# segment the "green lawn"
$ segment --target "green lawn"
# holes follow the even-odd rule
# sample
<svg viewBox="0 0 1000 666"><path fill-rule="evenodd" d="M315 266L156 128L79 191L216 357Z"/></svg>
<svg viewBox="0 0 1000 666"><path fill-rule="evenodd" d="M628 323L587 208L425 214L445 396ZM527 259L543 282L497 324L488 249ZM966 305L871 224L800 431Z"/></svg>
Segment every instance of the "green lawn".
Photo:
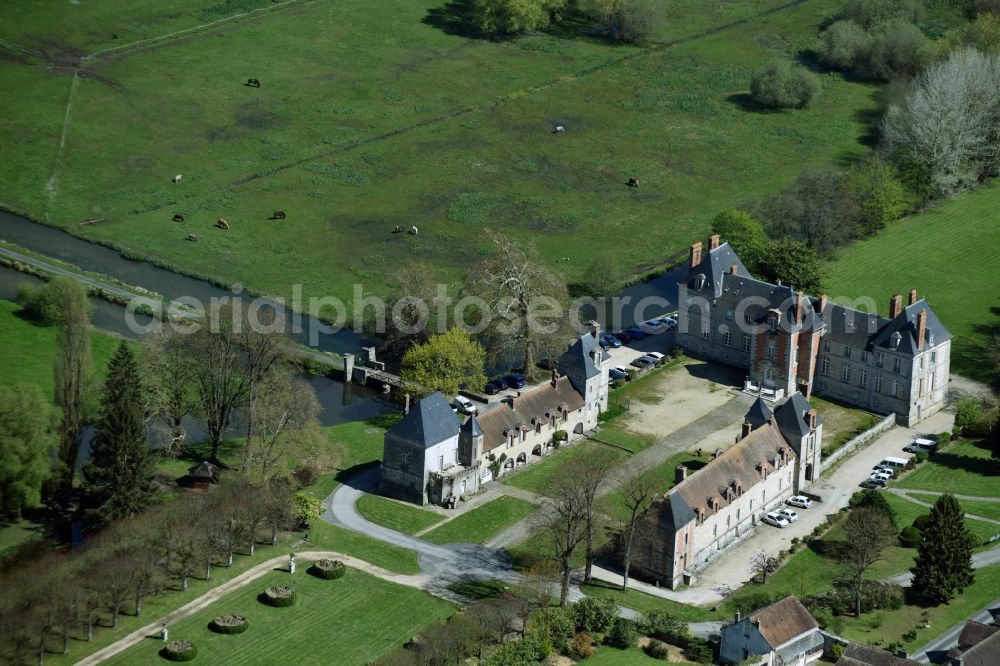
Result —
<svg viewBox="0 0 1000 666"><path fill-rule="evenodd" d="M585 460L593 456L596 451L601 450L610 452L612 459L619 463L629 455L627 452L591 441L582 441L557 451L538 461L524 467L512 474L501 478L503 483L537 493L544 494L547 488L563 474L567 465L574 461Z"/></svg>
<svg viewBox="0 0 1000 666"><path fill-rule="evenodd" d="M2 382L4 386L31 385L38 386L46 397L54 400L54 385L53 364L55 356L56 327L38 326L18 316L19 306L8 301L0 301L0 367L4 368ZM93 366L97 377L103 377L106 372L107 364L121 340L94 330L91 335Z"/></svg>
<svg viewBox="0 0 1000 666"><path fill-rule="evenodd" d="M901 488L942 492L953 492L965 495L973 495L991 497L1000 497L1000 460L994 459L987 447L968 440L961 440L947 446L934 454L924 463L901 479L898 484Z"/></svg>
<svg viewBox="0 0 1000 666"><path fill-rule="evenodd" d="M507 496L502 496L484 505L471 510L424 534L420 537L434 543L469 543L482 544L512 525L532 514L538 507L532 502Z"/></svg>
<svg viewBox="0 0 1000 666"><path fill-rule="evenodd" d="M455 606L421 591L390 583L353 569L337 580L322 580L305 573L309 563L302 563L300 572L293 577L282 571L275 571L237 590L170 628L170 639L193 640L198 650L198 662L210 663L259 664L289 663L302 664L366 664L406 642L426 626L443 620L455 611ZM108 660L108 664L160 664L165 661L157 654L163 643L152 638ZM268 585L293 585L297 602L289 608L273 608L258 602L257 597ZM237 613L247 617L249 628L244 634L220 635L206 628L213 617L226 613Z"/></svg>
<svg viewBox="0 0 1000 666"><path fill-rule="evenodd" d="M884 493L887 500L896 512L898 525L901 529L906 526L911 525L914 519L921 515L929 513L930 509L909 501L900 496ZM985 547L991 536L1000 533L1000 525L973 519L966 518L965 523L969 530L980 536Z"/></svg>
<svg viewBox="0 0 1000 666"><path fill-rule="evenodd" d="M698 457L688 452L682 452L672 456L659 465L645 472L643 476L653 480L653 488L657 494L664 494L674 487L676 466L680 464L687 466L689 475L695 473L711 459L707 456ZM598 499L597 505L601 512L617 520L627 521L629 517L629 511L619 488Z"/></svg>
<svg viewBox="0 0 1000 666"><path fill-rule="evenodd" d="M413 534L442 521L443 517L438 514L401 502L389 499L377 495L363 494L356 505L360 514L370 521L388 528L408 534Z"/></svg>
<svg viewBox="0 0 1000 666"><path fill-rule="evenodd" d="M0 61L0 84L19 98L0 123L0 152L19 156L0 165L0 201L37 219L194 274L239 282L256 291L289 296L293 274L307 296L352 297L351 285L362 281L369 290L383 291L387 272L415 256L427 261L442 280L452 283L485 252L484 228L502 228L518 239L534 239L544 259L573 283L616 239L642 236L643 242L618 247L614 253L635 274L664 266L669 256L708 232L711 216L747 198L774 191L789 182L806 163L843 163L866 153L864 116L875 108L874 87L831 75L821 76L822 94L808 109L764 114L744 105L752 70L773 57L790 58L814 43L819 26L840 7L841 0L816 0L763 16L786 0L686 0L670 3L666 25L647 48L610 44L572 34L572 29L502 41L471 39L445 24L454 3L438 0L308 2L134 49L97 52L272 4L263 0L149 0L138 7L79 2L60 9L8 2L0 10L0 39L74 60L73 54L98 54L75 81L66 68L15 50ZM401 220L420 227L420 236L388 233ZM219 216L231 221L228 233L211 228ZM289 213L286 221L266 221L275 208ZM633 174L643 182L640 191L623 186ZM242 85L250 75L263 82L257 90ZM563 136L550 132L554 121L568 126ZM169 221L176 211L188 217L184 224ZM103 218L100 224L78 226L85 218Z"/></svg>
<svg viewBox="0 0 1000 666"><path fill-rule="evenodd" d="M869 298L880 313L885 313L891 295L916 288L920 297L926 299L952 335L951 367L953 371L978 379L991 380L976 348L985 340L983 329L1000 323L994 309L1000 306L1000 296L995 288L988 288L989 280L978 288L970 288L966 277L955 266L974 266L977 275L994 276L1000 274L1000 226L997 222L997 212L1000 208L1000 182L994 182L972 192L962 194L928 211L894 224L876 237L853 244L841 252L831 269L826 286L831 297Z"/></svg>
<svg viewBox="0 0 1000 666"><path fill-rule="evenodd" d="M0 523L0 560L12 553L23 544L40 537L41 526L23 519L10 522Z"/></svg>
<svg viewBox="0 0 1000 666"><path fill-rule="evenodd" d="M380 541L363 534L321 521L314 521L309 527L309 547L319 549L328 549L353 556L385 569L405 574L415 574L420 572L417 552Z"/></svg>
<svg viewBox="0 0 1000 666"><path fill-rule="evenodd" d="M880 418L857 409L847 407L814 396L809 399L823 420L824 456L832 453L856 436L875 425Z"/></svg>
<svg viewBox="0 0 1000 666"><path fill-rule="evenodd" d="M976 501L960 499L959 502L963 510L967 513L978 516L995 520L1000 520L1000 502ZM911 493L910 496L916 499L932 504L936 501L939 496L935 495L920 493ZM996 527L1000 532L1000 526Z"/></svg>
<svg viewBox="0 0 1000 666"><path fill-rule="evenodd" d="M629 608L643 613L661 611L666 611L687 622L695 622L716 619L722 616L721 613L644 593L631 588L625 591L621 590L619 585L609 583L604 581L595 580L591 583L582 585L581 590L588 596L613 599L619 606Z"/></svg>
<svg viewBox="0 0 1000 666"><path fill-rule="evenodd" d="M593 655L579 663L589 666L655 666L678 666L678 664L690 664L693 662L670 662L650 657L638 647L631 648L626 650L621 650L611 647L601 646Z"/></svg>

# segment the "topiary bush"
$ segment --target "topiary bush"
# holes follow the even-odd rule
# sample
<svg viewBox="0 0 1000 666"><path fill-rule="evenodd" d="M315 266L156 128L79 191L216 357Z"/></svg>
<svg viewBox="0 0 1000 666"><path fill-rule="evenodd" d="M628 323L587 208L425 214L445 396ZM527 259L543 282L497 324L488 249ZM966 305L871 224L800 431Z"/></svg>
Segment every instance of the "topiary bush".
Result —
<svg viewBox="0 0 1000 666"><path fill-rule="evenodd" d="M915 527L910 526L905 528L900 532L899 539L900 543L905 547L910 548L917 548L922 540L922 533Z"/></svg>
<svg viewBox="0 0 1000 666"><path fill-rule="evenodd" d="M669 653L667 644L661 641L654 639L652 639L643 649L646 654L652 658L663 660L667 659Z"/></svg>
<svg viewBox="0 0 1000 666"><path fill-rule="evenodd" d="M225 634L237 634L245 632L249 626L244 616L236 614L228 614L215 617L209 624L209 629L216 633Z"/></svg>
<svg viewBox="0 0 1000 666"><path fill-rule="evenodd" d="M197 655L197 651L196 647L192 642L184 640L175 640L166 644L160 651L161 656L168 660L180 662L193 660Z"/></svg>
<svg viewBox="0 0 1000 666"><path fill-rule="evenodd" d="M337 579L343 576L346 571L346 566L340 560L322 559L317 561L308 569L308 573L318 578L329 580Z"/></svg>
<svg viewBox="0 0 1000 666"><path fill-rule="evenodd" d="M295 592L291 587L285 586L270 586L259 596L259 600L264 604L275 607L285 607L292 606L295 602Z"/></svg>

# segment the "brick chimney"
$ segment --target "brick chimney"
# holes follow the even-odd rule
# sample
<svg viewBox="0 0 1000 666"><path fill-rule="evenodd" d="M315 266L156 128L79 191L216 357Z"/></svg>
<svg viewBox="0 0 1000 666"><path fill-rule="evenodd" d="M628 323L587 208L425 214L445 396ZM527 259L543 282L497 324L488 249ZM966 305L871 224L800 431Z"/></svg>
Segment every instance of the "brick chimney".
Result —
<svg viewBox="0 0 1000 666"><path fill-rule="evenodd" d="M590 333L594 339L599 339L600 335L600 324L595 320L591 320L588 324L590 328Z"/></svg>
<svg viewBox="0 0 1000 666"><path fill-rule="evenodd" d="M686 465L680 464L675 467L675 484L678 484L685 480L687 476L687 470Z"/></svg>
<svg viewBox="0 0 1000 666"><path fill-rule="evenodd" d="M914 305L917 301L917 289L910 289L909 294L908 305Z"/></svg>
<svg viewBox="0 0 1000 666"><path fill-rule="evenodd" d="M411 395L408 392L406 395L405 393L405 398L404 415L408 414L410 410Z"/></svg>
<svg viewBox="0 0 1000 666"><path fill-rule="evenodd" d="M891 297L889 309L889 318L893 319L901 313L902 309L902 295L897 293Z"/></svg>
<svg viewBox="0 0 1000 666"><path fill-rule="evenodd" d="M690 266L693 268L697 266L701 263L702 255L702 242L696 242L690 246Z"/></svg>
<svg viewBox="0 0 1000 666"><path fill-rule="evenodd" d="M752 424L748 421L743 421L741 428L741 434L740 439L747 437L751 433L752 429Z"/></svg>
<svg viewBox="0 0 1000 666"><path fill-rule="evenodd" d="M821 293L819 296L818 310L820 314L823 314L827 307L828 303L828 295L825 293Z"/></svg>
<svg viewBox="0 0 1000 666"><path fill-rule="evenodd" d="M796 310L796 324L801 326L804 315L805 305L805 295L803 291L799 291L797 295Z"/></svg>
<svg viewBox="0 0 1000 666"><path fill-rule="evenodd" d="M815 430L817 423L817 410L813 408L807 412L807 418L809 426L811 430Z"/></svg>
<svg viewBox="0 0 1000 666"><path fill-rule="evenodd" d="M717 233L709 237L709 251L714 250L718 248L720 244L720 237Z"/></svg>
<svg viewBox="0 0 1000 666"><path fill-rule="evenodd" d="M734 275L737 274L738 270L738 265L735 263L731 265L730 269L730 273Z"/></svg>
<svg viewBox="0 0 1000 666"><path fill-rule="evenodd" d="M917 348L921 350L924 346L926 337L926 329L927 315L926 310L921 310L917 315Z"/></svg>
<svg viewBox="0 0 1000 666"><path fill-rule="evenodd" d="M558 370L553 366L551 373L551 383L554 388L557 384L558 379L559 377Z"/></svg>

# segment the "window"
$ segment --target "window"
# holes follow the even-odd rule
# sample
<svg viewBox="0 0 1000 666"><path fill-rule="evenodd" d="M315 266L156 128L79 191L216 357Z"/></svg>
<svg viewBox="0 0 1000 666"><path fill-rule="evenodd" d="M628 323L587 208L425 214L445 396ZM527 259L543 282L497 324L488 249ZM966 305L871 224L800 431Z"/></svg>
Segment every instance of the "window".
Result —
<svg viewBox="0 0 1000 666"><path fill-rule="evenodd" d="M400 455L400 465L402 468L406 468L409 466L410 458L410 452L406 451L402 451Z"/></svg>
<svg viewBox="0 0 1000 666"><path fill-rule="evenodd" d="M764 375L765 382L772 384L774 383L775 377L773 368L765 368Z"/></svg>
<svg viewBox="0 0 1000 666"><path fill-rule="evenodd" d="M440 455L438 459L438 469L443 471L444 467L444 455Z"/></svg>
<svg viewBox="0 0 1000 666"><path fill-rule="evenodd" d="M936 362L936 351L932 351L930 357L930 362L932 366L937 363Z"/></svg>
<svg viewBox="0 0 1000 666"><path fill-rule="evenodd" d="M724 334L724 344L727 346L732 346L732 332L727 330Z"/></svg>
<svg viewBox="0 0 1000 666"><path fill-rule="evenodd" d="M706 324L703 328L702 333L703 338L708 339L710 338L710 328L707 323Z"/></svg>
<svg viewBox="0 0 1000 666"><path fill-rule="evenodd" d="M750 326L754 323L752 318L750 314L746 313L744 315L744 321L746 325Z"/></svg>
<svg viewBox="0 0 1000 666"><path fill-rule="evenodd" d="M880 374L876 374L874 378L874 392L881 392L882 388L882 378Z"/></svg>
<svg viewBox="0 0 1000 666"><path fill-rule="evenodd" d="M752 511L753 509L753 501L754 500L750 499L749 506L749 510Z"/></svg>
<svg viewBox="0 0 1000 666"><path fill-rule="evenodd" d="M849 364L845 363L842 365L841 380L845 382L850 382L850 368Z"/></svg>
<svg viewBox="0 0 1000 666"><path fill-rule="evenodd" d="M896 397L898 392L898 382L897 380L893 380L891 384L891 388L890 393L893 397Z"/></svg>
<svg viewBox="0 0 1000 666"><path fill-rule="evenodd" d="M822 348L824 352L829 352L831 348L831 345L829 340L823 340L822 344Z"/></svg>
<svg viewBox="0 0 1000 666"><path fill-rule="evenodd" d="M844 357L850 359L851 357L851 348L845 345L844 350Z"/></svg>
<svg viewBox="0 0 1000 666"><path fill-rule="evenodd" d="M741 517L741 509L739 508L738 507L737 512L736 516L738 522L739 521Z"/></svg>
<svg viewBox="0 0 1000 666"><path fill-rule="evenodd" d="M920 357L919 367L921 370L925 369L925 360L926 360L924 356Z"/></svg>
<svg viewBox="0 0 1000 666"><path fill-rule="evenodd" d="M859 385L862 389L866 387L868 382L868 372L867 368L862 368L860 374L859 381Z"/></svg>
<svg viewBox="0 0 1000 666"><path fill-rule="evenodd" d="M742 334L742 348L744 352L750 352L750 347L751 339L749 334Z"/></svg>
<svg viewBox="0 0 1000 666"><path fill-rule="evenodd" d="M829 375L829 369L830 361L828 356L824 356L821 362L821 366L820 370L822 375Z"/></svg>
<svg viewBox="0 0 1000 666"><path fill-rule="evenodd" d="M884 361L884 354L881 352L877 352L875 358L876 366L880 368L883 367Z"/></svg>
<svg viewBox="0 0 1000 666"><path fill-rule="evenodd" d="M899 358L894 358L893 361L893 372L898 374L901 370L901 359Z"/></svg>
<svg viewBox="0 0 1000 666"><path fill-rule="evenodd" d="M779 477L779 491L782 490L783 486L783 479Z"/></svg>
<svg viewBox="0 0 1000 666"><path fill-rule="evenodd" d="M733 310L727 310L725 313L725 319L729 321L733 320Z"/></svg>
<svg viewBox="0 0 1000 666"><path fill-rule="evenodd" d="M717 536L717 530L718 526L717 524L713 526L713 538L716 538Z"/></svg>
<svg viewBox="0 0 1000 666"><path fill-rule="evenodd" d="M933 391L935 386L935 376L936 375L933 374L929 375L929 384L928 391Z"/></svg>
<svg viewBox="0 0 1000 666"><path fill-rule="evenodd" d="M920 377L918 384L918 396L920 396L924 395L924 379Z"/></svg>
<svg viewBox="0 0 1000 666"><path fill-rule="evenodd" d="M731 525L731 520L732 516L730 515L728 516L727 517L727 527L728 529Z"/></svg>
<svg viewBox="0 0 1000 666"><path fill-rule="evenodd" d="M766 357L773 360L776 355L776 340L773 338L768 338L766 345Z"/></svg>

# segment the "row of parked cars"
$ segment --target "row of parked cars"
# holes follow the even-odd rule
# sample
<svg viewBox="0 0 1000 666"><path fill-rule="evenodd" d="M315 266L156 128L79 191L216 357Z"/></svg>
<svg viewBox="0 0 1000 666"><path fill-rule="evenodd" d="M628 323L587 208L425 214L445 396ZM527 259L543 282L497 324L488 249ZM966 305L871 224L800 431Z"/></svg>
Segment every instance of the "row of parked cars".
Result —
<svg viewBox="0 0 1000 666"><path fill-rule="evenodd" d="M676 316L665 316L643 322L639 325L626 328L614 334L602 332L599 337L599 344L605 350L612 348L619 348L624 344L644 339L648 335L655 335L677 328Z"/></svg>
<svg viewBox="0 0 1000 666"><path fill-rule="evenodd" d="M516 372L512 372L506 375L498 377L491 380L484 386L484 392L488 395L493 395L509 388L514 389L523 388L526 384L526 379L523 374Z"/></svg>
<svg viewBox="0 0 1000 666"><path fill-rule="evenodd" d="M890 480L899 472L907 467L910 459L891 456L884 459L874 467L868 478L859 485L864 488L885 488ZM937 443L933 440L920 438L903 448L906 453L931 453L935 448Z"/></svg>
<svg viewBox="0 0 1000 666"><path fill-rule="evenodd" d="M798 520L798 516L797 512L790 508L786 507L781 509L767 513L762 520L763 522L779 528L783 528ZM789 506L807 509L812 506L812 500L804 495L797 495L787 499L786 502Z"/></svg>

